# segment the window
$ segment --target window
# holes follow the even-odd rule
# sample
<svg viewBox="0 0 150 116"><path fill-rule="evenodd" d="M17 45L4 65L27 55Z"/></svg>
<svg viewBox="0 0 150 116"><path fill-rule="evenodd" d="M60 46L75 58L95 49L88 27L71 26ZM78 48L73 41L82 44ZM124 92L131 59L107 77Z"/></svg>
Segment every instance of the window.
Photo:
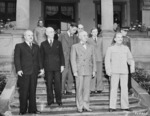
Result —
<svg viewBox="0 0 150 116"><path fill-rule="evenodd" d="M8 18L9 19L12 21L16 20L16 1L3 1L1 2L0 3L0 20L4 20L2 21L6 22Z"/></svg>

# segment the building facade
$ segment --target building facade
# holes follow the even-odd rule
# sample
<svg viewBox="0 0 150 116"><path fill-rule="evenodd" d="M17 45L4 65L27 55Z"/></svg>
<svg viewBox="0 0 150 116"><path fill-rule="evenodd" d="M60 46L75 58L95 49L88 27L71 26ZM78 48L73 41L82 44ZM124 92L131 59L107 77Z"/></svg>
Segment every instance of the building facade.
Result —
<svg viewBox="0 0 150 116"><path fill-rule="evenodd" d="M89 32L92 27L97 27L98 24L102 25L102 30L112 30L113 28L113 23L116 22L122 27L129 27L132 22L134 23L137 20L149 26L150 24L149 17L150 19L150 7L149 0L1 0L0 3L0 19L4 20L6 22L7 19L10 19L12 21L16 21L16 27L19 29L34 29L36 26L39 19L43 20L46 27L51 26L55 28L55 29L60 28L64 30L67 23L71 22L75 22L80 23L84 25L86 30Z"/></svg>

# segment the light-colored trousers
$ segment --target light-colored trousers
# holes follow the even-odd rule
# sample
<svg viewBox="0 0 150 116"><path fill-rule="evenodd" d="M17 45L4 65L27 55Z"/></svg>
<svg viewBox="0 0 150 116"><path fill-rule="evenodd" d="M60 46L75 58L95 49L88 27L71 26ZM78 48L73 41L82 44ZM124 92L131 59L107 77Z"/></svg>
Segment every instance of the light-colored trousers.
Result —
<svg viewBox="0 0 150 116"><path fill-rule="evenodd" d="M79 77L75 77L76 81L76 102L77 108L78 110L82 110L84 108L89 109L89 105L90 91L90 84L92 76L77 76Z"/></svg>
<svg viewBox="0 0 150 116"><path fill-rule="evenodd" d="M94 91L103 91L104 87L103 80L102 65L102 61L97 61L96 64L97 68L97 72L95 77L91 79L91 89L89 90Z"/></svg>
<svg viewBox="0 0 150 116"><path fill-rule="evenodd" d="M67 92L72 92L73 86L74 81L71 67L71 64L69 64L69 66L65 68L63 72L62 73L62 91L63 93L66 89Z"/></svg>
<svg viewBox="0 0 150 116"><path fill-rule="evenodd" d="M117 93L119 81L120 79L121 94L121 109L127 109L129 108L128 93L128 75L126 74L111 74L113 75L109 78L111 78L110 91L110 105L109 107L113 109L116 109L117 101Z"/></svg>

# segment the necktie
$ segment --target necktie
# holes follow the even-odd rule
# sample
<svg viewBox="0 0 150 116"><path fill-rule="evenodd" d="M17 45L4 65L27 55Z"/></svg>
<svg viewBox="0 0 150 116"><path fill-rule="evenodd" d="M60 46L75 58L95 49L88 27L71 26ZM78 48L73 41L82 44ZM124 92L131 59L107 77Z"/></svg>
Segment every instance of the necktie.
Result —
<svg viewBox="0 0 150 116"><path fill-rule="evenodd" d="M51 39L50 41L50 47L51 45L51 48L53 43Z"/></svg>
<svg viewBox="0 0 150 116"><path fill-rule="evenodd" d="M32 50L32 43L29 43L29 46Z"/></svg>
<svg viewBox="0 0 150 116"><path fill-rule="evenodd" d="M94 40L96 44L97 42L96 37Z"/></svg>
<svg viewBox="0 0 150 116"><path fill-rule="evenodd" d="M86 44L84 43L82 43L83 46L86 50Z"/></svg>

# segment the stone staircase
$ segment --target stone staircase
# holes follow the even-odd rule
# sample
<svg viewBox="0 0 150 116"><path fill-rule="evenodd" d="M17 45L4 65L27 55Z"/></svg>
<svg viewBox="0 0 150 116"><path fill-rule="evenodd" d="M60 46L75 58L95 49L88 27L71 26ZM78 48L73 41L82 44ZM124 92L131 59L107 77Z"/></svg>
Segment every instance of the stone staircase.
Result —
<svg viewBox="0 0 150 116"><path fill-rule="evenodd" d="M78 113L76 108L75 99L75 95L63 95L62 102L63 102L63 106L59 108L57 104L54 104L50 107L47 106L46 89L45 83L43 78L39 78L38 80L37 91L36 90L37 98L36 96L37 102L37 106L38 110L42 112L41 114L35 115L40 116L45 116L43 115L52 116L146 116L147 112L148 112L148 108L140 105L140 99L139 99L133 94L129 96L129 98L130 108L134 111L130 112L120 111L120 91L118 90L117 111L115 112L108 112L109 104L109 85L108 80L104 78L105 87L104 91L100 94L95 94L90 96L90 106L93 111L94 112L88 112ZM19 97L18 90L17 87L13 98L10 105L11 109L13 115L18 115L19 113ZM26 114L26 116L30 116L32 114Z"/></svg>

